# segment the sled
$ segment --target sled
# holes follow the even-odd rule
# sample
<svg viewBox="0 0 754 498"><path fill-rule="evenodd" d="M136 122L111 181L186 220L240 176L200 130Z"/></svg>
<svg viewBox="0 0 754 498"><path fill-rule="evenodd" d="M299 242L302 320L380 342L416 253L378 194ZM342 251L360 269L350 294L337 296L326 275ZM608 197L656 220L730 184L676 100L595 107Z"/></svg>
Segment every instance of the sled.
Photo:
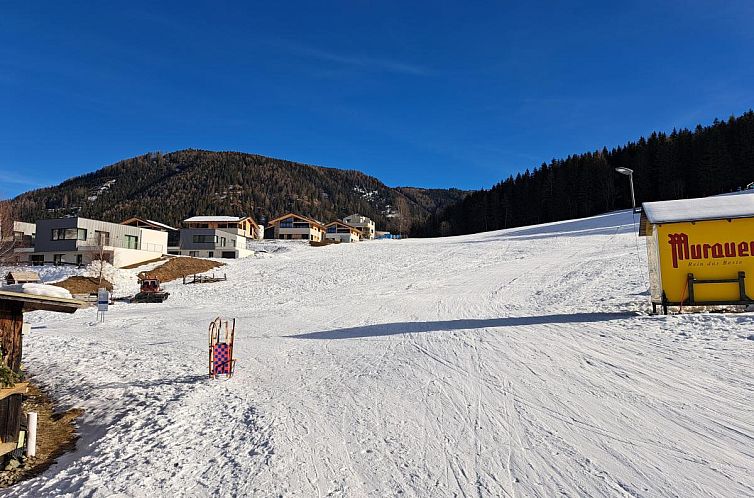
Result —
<svg viewBox="0 0 754 498"><path fill-rule="evenodd" d="M209 378L216 378L220 375L224 375L228 378L232 377L235 365L235 359L233 359L233 351L235 327L235 319L230 320L222 320L219 316L209 324Z"/></svg>

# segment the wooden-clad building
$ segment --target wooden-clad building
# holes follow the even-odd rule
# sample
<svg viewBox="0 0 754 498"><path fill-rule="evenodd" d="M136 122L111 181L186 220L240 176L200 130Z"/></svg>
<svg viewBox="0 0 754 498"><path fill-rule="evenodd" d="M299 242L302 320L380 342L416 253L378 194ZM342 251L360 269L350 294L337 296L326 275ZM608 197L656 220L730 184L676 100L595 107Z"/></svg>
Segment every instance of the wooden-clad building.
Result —
<svg viewBox="0 0 754 498"><path fill-rule="evenodd" d="M276 239L296 240L308 240L318 242L323 240L325 230L325 226L317 220L293 213L289 213L269 221L269 224L274 227L274 235Z"/></svg>
<svg viewBox="0 0 754 498"><path fill-rule="evenodd" d="M327 224L325 238L328 240L334 240L347 243L354 242L358 242L362 236L362 232L357 228L346 223L337 220Z"/></svg>
<svg viewBox="0 0 754 498"><path fill-rule="evenodd" d="M40 279L39 275L35 272L25 271L10 271L5 277L6 284L9 285L29 283L39 283Z"/></svg>
<svg viewBox="0 0 754 498"><path fill-rule="evenodd" d="M12 291L0 290L0 348L2 352L2 361L9 369L18 374L20 370L23 347L22 343L24 328L23 313L27 311L42 310L67 313L72 313L84 306L83 302L77 300L43 295L30 294ZM26 383L18 383L12 387L0 388L0 456L17 449L20 427L20 423L23 416L22 409L22 399L26 389Z"/></svg>

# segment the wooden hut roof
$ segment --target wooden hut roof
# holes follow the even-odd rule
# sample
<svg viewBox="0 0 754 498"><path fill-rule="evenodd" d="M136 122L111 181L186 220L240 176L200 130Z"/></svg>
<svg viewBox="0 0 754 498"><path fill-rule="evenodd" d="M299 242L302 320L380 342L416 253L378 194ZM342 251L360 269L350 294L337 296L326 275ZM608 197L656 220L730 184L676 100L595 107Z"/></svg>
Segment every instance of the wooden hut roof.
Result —
<svg viewBox="0 0 754 498"><path fill-rule="evenodd" d="M5 276L6 281L12 281L17 283L24 282L39 282L40 278L38 274L34 272L28 271L11 271Z"/></svg>
<svg viewBox="0 0 754 498"><path fill-rule="evenodd" d="M11 291L0 290L0 301L5 301L18 302L22 303L24 312L30 311L41 310L68 313L73 313L87 304L78 300L72 299L40 295Z"/></svg>

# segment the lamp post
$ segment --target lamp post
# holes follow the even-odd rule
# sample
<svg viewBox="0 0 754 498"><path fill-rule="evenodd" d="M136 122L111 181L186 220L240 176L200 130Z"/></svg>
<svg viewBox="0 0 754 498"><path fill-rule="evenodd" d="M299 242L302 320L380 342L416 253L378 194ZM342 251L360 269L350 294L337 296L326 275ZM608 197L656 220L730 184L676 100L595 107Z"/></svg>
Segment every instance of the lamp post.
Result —
<svg viewBox="0 0 754 498"><path fill-rule="evenodd" d="M632 203L632 209L635 210L636 206L634 193L633 174L633 170L628 168L622 167L618 167L614 170L621 174L626 175L629 177L631 193Z"/></svg>

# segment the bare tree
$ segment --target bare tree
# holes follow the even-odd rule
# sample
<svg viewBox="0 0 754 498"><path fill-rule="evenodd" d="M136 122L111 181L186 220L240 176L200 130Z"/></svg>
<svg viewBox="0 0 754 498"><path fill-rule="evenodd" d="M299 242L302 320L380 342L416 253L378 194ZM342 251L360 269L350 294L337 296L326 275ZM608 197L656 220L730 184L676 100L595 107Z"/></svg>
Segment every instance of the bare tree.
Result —
<svg viewBox="0 0 754 498"><path fill-rule="evenodd" d="M14 223L10 203L7 201L0 201L0 262L9 262L13 259L14 253L14 249L16 245L16 240L14 234Z"/></svg>
<svg viewBox="0 0 754 498"><path fill-rule="evenodd" d="M410 227L410 208L407 201L404 197L400 196L396 200L396 205L399 221L399 232L402 238Z"/></svg>
<svg viewBox="0 0 754 498"><path fill-rule="evenodd" d="M87 239L87 244L85 252L86 259L97 274L98 283L101 287L105 277L106 263L111 263L111 252L106 249L110 244L109 233L101 232L95 232L94 236ZM82 263L84 258L82 257Z"/></svg>

